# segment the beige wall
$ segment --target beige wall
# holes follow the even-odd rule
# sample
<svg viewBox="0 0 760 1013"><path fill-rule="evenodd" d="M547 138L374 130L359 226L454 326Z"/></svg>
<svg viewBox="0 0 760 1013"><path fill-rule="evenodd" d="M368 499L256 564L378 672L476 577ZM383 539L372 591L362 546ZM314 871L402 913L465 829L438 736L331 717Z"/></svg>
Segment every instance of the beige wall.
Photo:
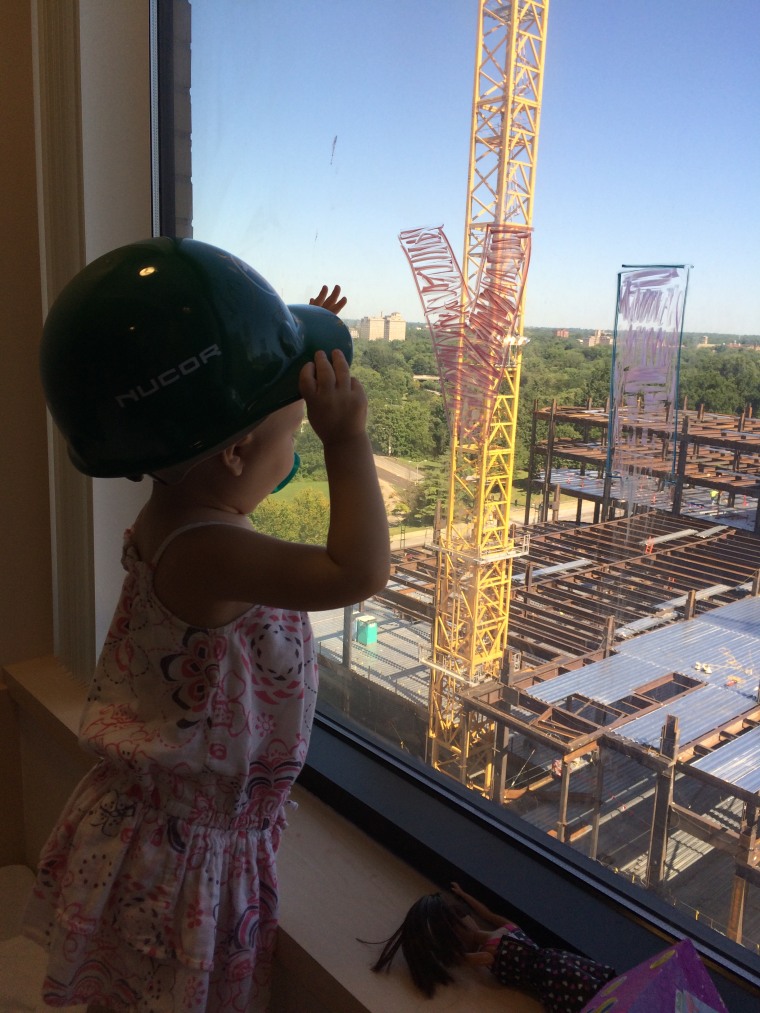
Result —
<svg viewBox="0 0 760 1013"><path fill-rule="evenodd" d="M2 666L51 654L56 645L47 419L38 373L38 346L44 316L43 263L54 290L76 270L78 255L91 259L107 248L151 234L147 0L100 4L93 0L61 0L52 8L29 1L0 6L0 349L0 398L3 436L0 445L0 659ZM59 751L60 743L26 716L18 723L6 694L0 694L4 777L0 812L5 828L0 858L7 862L26 846L28 860L32 861L56 809L81 772L82 761L75 751L69 756ZM83 580L96 588L95 601L102 606L98 632L101 637L121 581L120 536L145 494L131 483L97 483L92 495L92 518L82 527L95 547L93 567L81 570ZM65 97L60 86L61 65L41 67L51 104L48 111L59 132L42 145L35 121L36 8L45 15L47 38L63 37L58 25L68 27L73 52L82 51L83 79L89 86L85 148L81 157L88 198L82 203L76 167L71 179L64 179L62 148L79 149L77 74L68 75L73 87ZM119 131L100 144L98 126L114 125L105 101L109 93L131 99L119 113ZM49 180L44 253L38 219L40 171ZM24 843L19 816L22 767L27 815L40 823ZM68 541L70 555L89 558L89 547L71 536L72 525L65 525L57 541ZM69 584L62 589L62 614L80 609L75 587ZM114 34L126 42L118 58L105 59L109 30L112 50ZM63 265L64 278L49 275L56 265ZM131 74L138 80L137 88L124 84ZM82 14L81 36L77 27L76 10ZM74 235L81 224L83 243ZM107 19L118 19L117 33Z"/></svg>
<svg viewBox="0 0 760 1013"><path fill-rule="evenodd" d="M91 661L106 629L121 580L120 535L144 500L145 490L126 482L97 483L56 527L55 540L66 577L59 593L53 578L46 412L38 375L38 345L44 314L44 263L51 297L83 263L120 244L147 236L151 232L150 175L148 0L121 0L105 5L96 0L60 0L55 6L28 1L0 6L0 311L0 398L3 432L0 455L0 665L51 653L60 644L60 630L70 630L89 611L83 630L92 634L83 654ZM79 134L77 71L62 64L42 64L40 92L48 97L47 122L55 127L50 135L35 130L36 9L48 38L59 39L81 55L85 95L82 138ZM45 247L41 254L38 208L45 206ZM78 479L63 455L58 468ZM38 202L42 178L47 179L46 202ZM76 11L81 13L81 35L77 29ZM70 559L86 561L67 568Z"/></svg>
<svg viewBox="0 0 760 1013"><path fill-rule="evenodd" d="M2 413L2 439L0 445L0 663L49 652L52 647L52 621L49 519L45 409L37 375L37 349L42 320L36 186L31 13L29 3L3 3L0 18L0 237L0 402Z"/></svg>

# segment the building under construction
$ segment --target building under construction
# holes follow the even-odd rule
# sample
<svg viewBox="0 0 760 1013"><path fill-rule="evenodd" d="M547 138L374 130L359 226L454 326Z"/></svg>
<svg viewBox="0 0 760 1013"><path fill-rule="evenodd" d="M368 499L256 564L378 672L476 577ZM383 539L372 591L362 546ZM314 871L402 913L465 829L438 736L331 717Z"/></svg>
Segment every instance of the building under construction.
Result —
<svg viewBox="0 0 760 1013"><path fill-rule="evenodd" d="M629 506L603 478L605 420L597 410L553 407L535 409L532 486L547 519L531 526L528 552L513 561L508 646L499 677L459 684L454 699L447 701L448 726L438 747L436 768L574 847L712 923L719 931L753 948L760 948L760 881L758 827L760 799L760 541L756 532L758 482L753 470L760 454L760 427L754 419L685 412L674 483L664 475L658 504ZM428 546L396 553L392 580L383 596L365 608L377 624L377 639L368 643L353 630L351 657L346 657L343 637L321 636L327 698L339 694L341 707L404 749L430 761L437 729L429 665L430 631L434 616L436 554ZM597 521L561 520L569 496ZM656 475L664 446L652 437L643 448ZM673 429L662 419L662 442Z"/></svg>
<svg viewBox="0 0 760 1013"><path fill-rule="evenodd" d="M739 417L683 407L674 420L669 410L646 411L637 405L635 413L621 409L621 424L628 437L620 465L656 478L659 488L651 494L651 505L677 514L716 515L760 533L760 514L756 505L760 492L760 420L753 418L750 406ZM528 494L525 511L525 524L529 521L532 502L536 502L536 515L544 520L556 513L560 494L577 501L576 520L580 520L584 501L593 504L593 521L605 520L631 508L620 491L620 482L609 476L608 459L609 404L603 408L567 406L561 407L556 402L544 407L533 404Z"/></svg>
<svg viewBox="0 0 760 1013"><path fill-rule="evenodd" d="M460 266L442 227L406 229L399 238L413 275L433 343L450 438L448 494L430 546L397 554L389 588L361 611L329 614L316 625L322 664L322 699L449 777L702 918L736 941L760 947L758 808L760 785L760 708L757 673L760 660L760 540L758 530L760 428L747 413L738 419L675 410L688 265L630 265L619 274L610 408L534 407L525 524L511 517L522 356L522 314L530 250L549 0L479 0L464 250ZM575 516L565 520L562 499L575 501Z"/></svg>

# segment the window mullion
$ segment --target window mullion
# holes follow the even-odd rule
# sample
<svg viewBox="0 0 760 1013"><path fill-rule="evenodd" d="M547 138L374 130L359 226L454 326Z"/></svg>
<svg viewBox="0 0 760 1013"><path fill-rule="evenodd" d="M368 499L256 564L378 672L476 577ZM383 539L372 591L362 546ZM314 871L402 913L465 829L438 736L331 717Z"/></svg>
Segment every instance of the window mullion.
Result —
<svg viewBox="0 0 760 1013"><path fill-rule="evenodd" d="M55 4L40 2L33 4L37 170L43 311L44 315L59 291L85 263L85 240L79 30L79 4L74 0L64 0ZM92 515L92 482L75 471L68 460L65 442L49 422L49 472L50 476L55 652L72 672L83 675L92 670L95 650Z"/></svg>

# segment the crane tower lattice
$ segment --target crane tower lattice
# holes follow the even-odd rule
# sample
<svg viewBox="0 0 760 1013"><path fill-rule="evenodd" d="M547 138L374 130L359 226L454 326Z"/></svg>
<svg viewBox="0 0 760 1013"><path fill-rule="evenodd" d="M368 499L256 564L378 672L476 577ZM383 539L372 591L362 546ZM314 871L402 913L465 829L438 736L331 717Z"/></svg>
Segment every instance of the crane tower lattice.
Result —
<svg viewBox="0 0 760 1013"><path fill-rule="evenodd" d="M500 677L506 654L512 560L525 549L514 540L510 516L522 344L521 323L524 284L528 266L547 21L549 0L479 0L477 49L471 133L463 270L459 267L442 229L420 229L402 233L400 240L411 266L432 334L451 435L449 479L445 515L438 528L436 598L430 662L429 761L436 768L489 793L492 789L495 746L492 727L462 705L462 694L469 686Z"/></svg>

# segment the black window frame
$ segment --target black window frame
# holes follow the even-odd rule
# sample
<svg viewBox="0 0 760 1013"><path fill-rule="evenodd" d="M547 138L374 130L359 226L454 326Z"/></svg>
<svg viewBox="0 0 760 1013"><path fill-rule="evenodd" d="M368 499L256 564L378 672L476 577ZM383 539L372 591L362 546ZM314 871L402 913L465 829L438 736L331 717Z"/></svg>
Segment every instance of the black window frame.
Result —
<svg viewBox="0 0 760 1013"><path fill-rule="evenodd" d="M469 789L380 742L330 707L320 705L300 784L370 836L444 889L454 878L490 906L521 924L541 945L569 948L611 965L621 973L686 936L694 942L730 1013L756 1013L760 994L760 975L749 950L713 931L596 862L568 848L491 801L472 794Z"/></svg>

